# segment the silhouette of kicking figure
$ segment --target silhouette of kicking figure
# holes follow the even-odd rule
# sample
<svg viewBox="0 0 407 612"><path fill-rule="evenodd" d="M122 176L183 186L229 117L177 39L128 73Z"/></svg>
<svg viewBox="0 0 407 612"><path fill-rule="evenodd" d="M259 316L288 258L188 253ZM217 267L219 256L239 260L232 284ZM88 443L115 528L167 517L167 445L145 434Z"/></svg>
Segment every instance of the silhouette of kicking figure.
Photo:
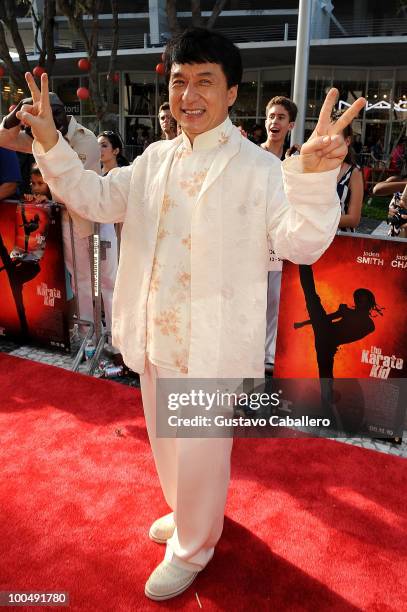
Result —
<svg viewBox="0 0 407 612"><path fill-rule="evenodd" d="M5 271L8 276L11 290L13 295L20 324L22 337L26 337L28 333L28 324L26 316L23 295L23 285L33 279L41 270L39 262L36 258L28 261L19 258L13 260L10 256L0 233L0 259L4 265L0 268L0 272Z"/></svg>
<svg viewBox="0 0 407 612"><path fill-rule="evenodd" d="M28 221L25 214L25 208L23 205L21 211L23 223L19 227L24 227L25 239L25 249L24 247L25 252L28 252L28 246L30 234L37 230L39 228L40 218L39 214L35 214L33 218Z"/></svg>
<svg viewBox="0 0 407 612"><path fill-rule="evenodd" d="M374 295L369 289L359 288L354 291L353 296L355 307L351 308L345 304L340 304L338 310L328 315L321 303L320 297L316 291L312 267L300 264L299 269L301 285L304 293L306 304L310 319L299 323L294 323L294 328L298 329L306 325L312 325L315 339L315 347L320 378L333 378L334 357L339 345L358 341L374 331L375 327L371 314L373 310L382 316L382 310L377 306Z"/></svg>
<svg viewBox="0 0 407 612"><path fill-rule="evenodd" d="M316 290L312 267L305 265L299 265L299 271L301 285L304 293L307 310L311 319L293 324L296 329L312 324L319 375L320 379L330 379L321 381L321 394L323 406L331 413L333 408L332 395L333 388L332 384L335 355L339 346L360 340L375 330L375 326L371 314L373 310L382 316L382 309L377 306L374 295L368 288L357 288L353 293L354 309L342 303L335 312L328 314L322 305L321 300Z"/></svg>

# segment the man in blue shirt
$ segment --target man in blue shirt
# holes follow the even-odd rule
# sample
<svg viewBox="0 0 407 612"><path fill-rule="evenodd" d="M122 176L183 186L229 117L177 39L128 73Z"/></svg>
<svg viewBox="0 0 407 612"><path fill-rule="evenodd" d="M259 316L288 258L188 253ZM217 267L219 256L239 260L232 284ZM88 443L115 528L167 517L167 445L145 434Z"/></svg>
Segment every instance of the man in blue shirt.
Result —
<svg viewBox="0 0 407 612"><path fill-rule="evenodd" d="M0 147L0 201L11 197L15 196L18 185L22 180L20 168L17 156L15 152Z"/></svg>

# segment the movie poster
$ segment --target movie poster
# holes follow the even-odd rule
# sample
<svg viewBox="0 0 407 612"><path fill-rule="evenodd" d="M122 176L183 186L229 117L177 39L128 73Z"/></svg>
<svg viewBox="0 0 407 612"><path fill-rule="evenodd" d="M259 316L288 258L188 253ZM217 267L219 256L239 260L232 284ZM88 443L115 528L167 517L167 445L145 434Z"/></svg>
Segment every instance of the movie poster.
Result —
<svg viewBox="0 0 407 612"><path fill-rule="evenodd" d="M405 307L407 294L407 241L378 239L356 235L337 235L327 252L313 266L300 266L284 261L281 292L274 377L296 379L297 390L302 393L307 385L305 379L320 379L334 383L321 383L321 402L333 406L338 398L349 396L355 413L359 413L359 421L370 419L370 431L379 434L392 431L395 421L401 421L400 408L403 402L407 404L407 396L403 399L407 354Z"/></svg>
<svg viewBox="0 0 407 612"><path fill-rule="evenodd" d="M34 341L44 345L69 348L69 335L61 223L61 206L49 203L22 203L10 201L2 201L0 208L0 335L21 342Z"/></svg>

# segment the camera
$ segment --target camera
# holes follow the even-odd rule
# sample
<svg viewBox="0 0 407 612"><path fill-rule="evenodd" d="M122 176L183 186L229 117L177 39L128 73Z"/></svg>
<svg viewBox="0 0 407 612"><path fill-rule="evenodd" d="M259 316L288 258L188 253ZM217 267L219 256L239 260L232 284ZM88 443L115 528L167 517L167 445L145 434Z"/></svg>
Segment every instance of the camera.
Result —
<svg viewBox="0 0 407 612"><path fill-rule="evenodd" d="M402 226L407 223L407 219L402 217L407 214L407 209L401 205L401 198L400 194L396 193L393 198L390 204L392 207L394 212L387 217L387 224L391 225L389 234L390 233L391 236L395 236L399 235Z"/></svg>

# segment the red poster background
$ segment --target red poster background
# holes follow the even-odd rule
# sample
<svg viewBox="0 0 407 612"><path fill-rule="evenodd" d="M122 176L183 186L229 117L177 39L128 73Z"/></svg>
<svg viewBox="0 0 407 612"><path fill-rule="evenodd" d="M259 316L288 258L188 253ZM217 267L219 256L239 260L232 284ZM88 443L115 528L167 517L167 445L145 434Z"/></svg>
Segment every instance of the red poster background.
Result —
<svg viewBox="0 0 407 612"><path fill-rule="evenodd" d="M346 304L350 307L354 307L353 292L358 288L367 288L373 292L377 303L383 309L383 316L373 316L375 330L364 338L356 342L339 346L334 363L334 378L368 378L372 366L361 362L362 349L368 349L372 346L381 348L383 355L401 357L404 361L403 370L391 369L390 377L406 377L407 343L406 339L407 269L407 242L378 239L366 237L338 235L324 255L312 266L316 288L326 312L331 313L336 311L340 304ZM318 372L312 327L308 325L296 330L292 323L309 319L302 288L300 284L298 266L289 262L284 262L281 292L274 376L278 377L317 378ZM383 265L373 263L358 263L357 259L366 253L378 253ZM406 268L391 266L398 256L406 258L399 260Z"/></svg>
<svg viewBox="0 0 407 612"><path fill-rule="evenodd" d="M68 315L62 240L61 219L61 207L51 204L31 204L25 204L26 218L31 220L37 212L40 218L39 229L30 236L28 251L36 248L35 236L45 230L45 249L39 262L40 270L36 277L23 284L23 300L28 326L28 337L21 338L21 327L7 272L3 269L0 273L0 334L11 339L34 341L47 345L69 348ZM3 200L0 204L0 234L9 255L17 247L24 248L24 232L22 228L21 203ZM45 304L44 289L55 290L61 296L54 299L54 306ZM0 268L5 265L0 256Z"/></svg>

